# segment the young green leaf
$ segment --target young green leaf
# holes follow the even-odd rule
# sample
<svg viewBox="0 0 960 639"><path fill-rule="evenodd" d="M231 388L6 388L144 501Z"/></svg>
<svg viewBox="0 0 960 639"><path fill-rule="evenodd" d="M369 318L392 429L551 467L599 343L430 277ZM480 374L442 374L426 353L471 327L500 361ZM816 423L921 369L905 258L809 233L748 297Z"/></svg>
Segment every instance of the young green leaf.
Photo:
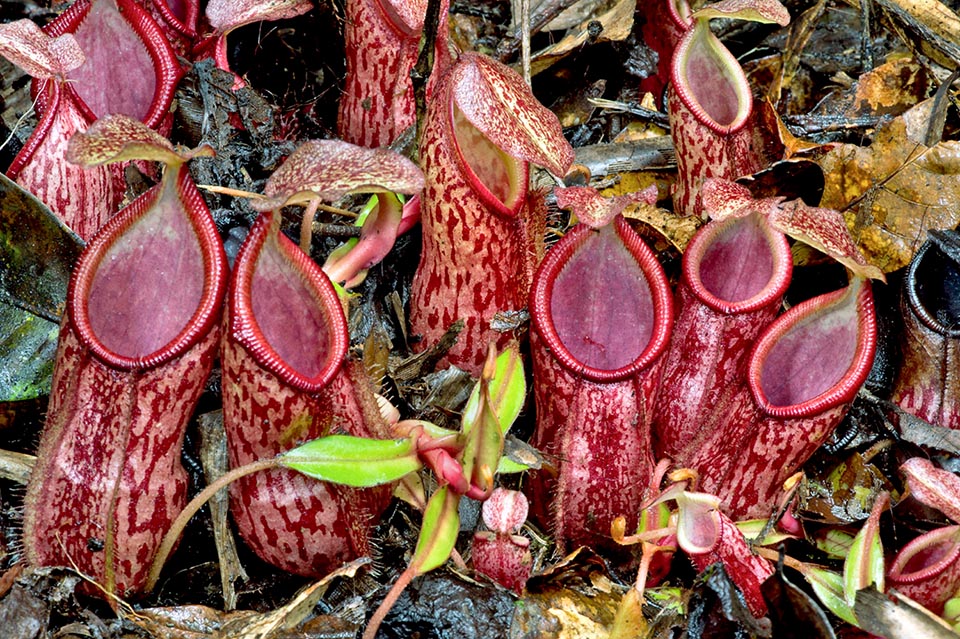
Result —
<svg viewBox="0 0 960 639"><path fill-rule="evenodd" d="M512 343L496 358L494 374L488 385L492 411L496 416L502 431L505 435L521 411L526 395L526 383L522 361L516 343ZM471 393L463 413L464 432L469 424L475 421L480 407L480 383L478 382Z"/></svg>
<svg viewBox="0 0 960 639"><path fill-rule="evenodd" d="M817 538L815 541L817 548L823 552L835 558L843 558L848 557L853 543L854 535L838 529L829 529L822 538Z"/></svg>
<svg viewBox="0 0 960 639"><path fill-rule="evenodd" d="M868 520L855 537L844 564L843 573L843 593L847 605L852 607L855 603L857 591L861 590L875 584L878 590L883 591L885 582L885 565L882 546L879 534L879 517L889 503L889 493L883 492L877 496Z"/></svg>
<svg viewBox="0 0 960 639"><path fill-rule="evenodd" d="M463 430L466 435L466 441L461 460L464 475L469 478L470 484L480 490L486 498L494 489L493 478L502 457L504 442L504 435L499 422L490 405L489 387L486 379L480 379L480 405L475 420L464 421Z"/></svg>
<svg viewBox="0 0 960 639"><path fill-rule="evenodd" d="M523 472L530 470L531 467L522 463L513 460L503 455L499 460L496 472L498 475L503 473L508 474Z"/></svg>
<svg viewBox="0 0 960 639"><path fill-rule="evenodd" d="M819 599L824 606L839 618L853 625L859 625L852 608L844 599L844 584L843 577L839 574L819 568L811 568L803 571L804 577L811 586Z"/></svg>
<svg viewBox="0 0 960 639"><path fill-rule="evenodd" d="M418 471L422 466L416 451L416 443L412 438L392 440L377 440L345 435L334 435L313 440L282 454L279 460L280 464L317 479L355 487L370 487L395 481L410 473Z"/></svg>
<svg viewBox="0 0 960 639"><path fill-rule="evenodd" d="M423 574L444 564L453 550L459 531L460 523L458 509L460 497L446 486L441 486L431 497L426 507L416 549L409 566L418 574Z"/></svg>

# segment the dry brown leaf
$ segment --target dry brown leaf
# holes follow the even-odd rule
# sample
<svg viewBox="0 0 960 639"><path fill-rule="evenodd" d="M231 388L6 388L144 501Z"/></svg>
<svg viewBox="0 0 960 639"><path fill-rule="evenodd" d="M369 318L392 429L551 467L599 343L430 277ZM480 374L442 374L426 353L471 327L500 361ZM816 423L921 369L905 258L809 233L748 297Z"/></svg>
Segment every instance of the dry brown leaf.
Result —
<svg viewBox="0 0 960 639"><path fill-rule="evenodd" d="M650 205L641 203L628 206L623 212L624 217L644 222L653 228L669 241L672 246L682 253L686 246L701 224L700 216L680 216L666 210Z"/></svg>
<svg viewBox="0 0 960 639"><path fill-rule="evenodd" d="M899 115L922 100L925 96L930 84L930 78L925 68L911 58L895 58L862 75L858 78L851 105L847 110L847 115L852 118L863 115Z"/></svg>
<svg viewBox="0 0 960 639"><path fill-rule="evenodd" d="M558 42L538 52L534 56L531 67L531 71L534 75L542 71L567 54L586 44L590 39L590 24L598 21L603 28L596 41L600 42L625 40L630 34L633 24L633 15L637 4L632 0L612 0L608 5L608 9L602 13L593 14L586 20L576 27L572 29Z"/></svg>
<svg viewBox="0 0 960 639"><path fill-rule="evenodd" d="M931 149L907 139L904 118L896 118L878 129L872 144L866 148L850 144L840 145L828 153L820 162L827 179L821 206L843 211L852 234L868 261L887 273L907 265L916 248L926 239L926 230L956 227L960 218L960 142L944 142Z"/></svg>

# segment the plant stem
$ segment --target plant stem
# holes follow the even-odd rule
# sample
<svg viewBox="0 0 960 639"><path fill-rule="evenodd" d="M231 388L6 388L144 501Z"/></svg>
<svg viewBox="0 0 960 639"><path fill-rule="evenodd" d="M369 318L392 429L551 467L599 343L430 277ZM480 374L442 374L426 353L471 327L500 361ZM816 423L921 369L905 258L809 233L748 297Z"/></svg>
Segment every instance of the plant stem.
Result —
<svg viewBox="0 0 960 639"><path fill-rule="evenodd" d="M299 245L302 251L309 255L312 241L313 225L316 213L320 204L320 198L315 195L307 205L304 211L300 231Z"/></svg>
<svg viewBox="0 0 960 639"><path fill-rule="evenodd" d="M265 459L238 467L226 473L210 484L188 503L171 525L164 537L156 553L150 569L145 587L145 592L150 593L157 583L160 573L182 532L186 525L196 512L220 490L225 488L231 483L236 480L259 471L283 467L280 458Z"/></svg>
<svg viewBox="0 0 960 639"><path fill-rule="evenodd" d="M776 562L780 559L780 553L774 549L761 547L754 547L753 552L758 555L771 561ZM783 554L783 564L804 573L806 568L809 564L805 563Z"/></svg>

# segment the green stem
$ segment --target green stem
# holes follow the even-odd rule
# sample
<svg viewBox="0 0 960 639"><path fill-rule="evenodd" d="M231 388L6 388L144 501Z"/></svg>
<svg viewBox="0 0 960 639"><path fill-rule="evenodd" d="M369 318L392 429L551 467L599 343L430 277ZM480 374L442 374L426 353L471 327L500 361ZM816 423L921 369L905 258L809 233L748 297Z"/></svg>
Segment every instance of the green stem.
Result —
<svg viewBox="0 0 960 639"><path fill-rule="evenodd" d="M281 458L271 458L250 463L236 468L226 473L210 484L188 503L171 525L158 548L150 568L144 592L150 593L157 583L161 571L187 523L200 509L207 502L218 492L226 487L235 480L260 471L282 467Z"/></svg>

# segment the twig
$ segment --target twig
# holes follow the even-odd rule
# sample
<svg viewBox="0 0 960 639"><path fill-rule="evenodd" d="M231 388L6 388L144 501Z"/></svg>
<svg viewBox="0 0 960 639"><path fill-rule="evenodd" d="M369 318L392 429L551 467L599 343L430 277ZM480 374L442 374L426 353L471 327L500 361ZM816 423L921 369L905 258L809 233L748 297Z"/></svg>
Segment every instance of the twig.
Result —
<svg viewBox="0 0 960 639"><path fill-rule="evenodd" d="M872 70L874 66L873 53L871 39L871 10L872 0L860 0L861 38L861 64L863 72L868 72Z"/></svg>
<svg viewBox="0 0 960 639"><path fill-rule="evenodd" d="M414 90L416 115L416 140L413 146L415 156L419 151L419 141L423 132L426 113L426 87L434 65L435 49L440 20L441 0L428 0L420 46L419 56L410 74ZM418 156L412 159L417 160Z"/></svg>
<svg viewBox="0 0 960 639"><path fill-rule="evenodd" d="M530 15L530 0L520 0L521 51L521 55L523 76L524 80L528 87L531 86L532 81L531 72L531 63L530 38L531 34Z"/></svg>
<svg viewBox="0 0 960 639"><path fill-rule="evenodd" d="M538 33L542 28L563 11L580 0L545 0L536 9L532 11L529 20L529 26L530 34ZM515 56L521 44L523 25L519 23L500 43L497 48L497 56L501 62L507 62Z"/></svg>
<svg viewBox="0 0 960 639"><path fill-rule="evenodd" d="M610 111L629 113L635 115L666 129L670 128L668 115L659 111L642 107L633 103L627 102L623 102L600 98L587 98L588 102L593 105L604 109Z"/></svg>

